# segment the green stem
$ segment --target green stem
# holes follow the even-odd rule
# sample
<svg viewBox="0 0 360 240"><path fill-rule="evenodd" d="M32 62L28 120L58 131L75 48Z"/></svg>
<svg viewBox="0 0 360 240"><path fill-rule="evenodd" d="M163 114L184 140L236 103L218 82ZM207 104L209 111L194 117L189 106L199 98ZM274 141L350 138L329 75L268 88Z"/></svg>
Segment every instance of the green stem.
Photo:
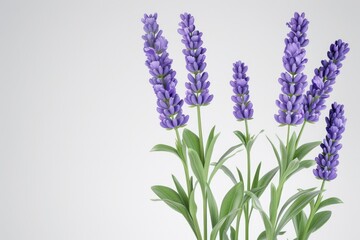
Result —
<svg viewBox="0 0 360 240"><path fill-rule="evenodd" d="M241 217L242 211L241 209L237 216L236 224L235 239L236 240L238 240L239 236L239 230Z"/></svg>
<svg viewBox="0 0 360 240"><path fill-rule="evenodd" d="M201 115L200 106L196 106L197 108L198 126L199 137L200 153L200 158L202 161L204 165L205 163L204 152L203 139L202 128L202 124ZM207 198L206 189L202 189L203 203L203 232L204 240L207 240Z"/></svg>
<svg viewBox="0 0 360 240"><path fill-rule="evenodd" d="M306 123L305 119L303 123L300 131L297 139L296 142L295 149L298 145L301 137L306 124Z"/></svg>
<svg viewBox="0 0 360 240"><path fill-rule="evenodd" d="M308 229L309 231L310 226L315 215L318 209L322 199L322 192L324 189L325 184L325 180L324 179L321 185L320 191L321 191L318 195L316 200L315 203L314 207L311 209L309 217L306 225L302 236L301 236L299 240L307 240L309 236Z"/></svg>
<svg viewBox="0 0 360 240"><path fill-rule="evenodd" d="M245 239L248 240L249 238L249 219L250 221L249 216L249 211L248 206L249 208L248 201L247 203L244 210L245 210L244 216L245 218Z"/></svg>
<svg viewBox="0 0 360 240"><path fill-rule="evenodd" d="M274 227L277 222L278 209L280 202L284 185L284 181L280 178L278 188L277 186L276 192L275 203L274 208L275 206L274 215L270 216L272 225L273 225Z"/></svg>
<svg viewBox="0 0 360 240"><path fill-rule="evenodd" d="M191 193L190 179L189 172L189 171L186 159L183 159L182 163L183 163L184 170L185 174L186 182L188 194L189 197ZM180 144L182 144L180 136L178 129L179 128L175 128L175 129L177 140Z"/></svg>
<svg viewBox="0 0 360 240"><path fill-rule="evenodd" d="M197 108L198 125L199 138L200 152L200 158L203 162L204 164L204 150L203 141L202 126L201 113L200 106L196 106Z"/></svg>
<svg viewBox="0 0 360 240"><path fill-rule="evenodd" d="M247 191L250 191L251 189L251 163L250 154L250 150L246 145L247 164ZM249 200L246 204L245 224L245 239L248 240L249 238L249 229L250 225L249 210ZM245 119L246 137L246 141L248 145L249 140L250 140L248 124L247 119Z"/></svg>
<svg viewBox="0 0 360 240"><path fill-rule="evenodd" d="M286 147L288 147L289 140L290 132L291 125L289 123L287 131L287 140L286 144L287 142Z"/></svg>

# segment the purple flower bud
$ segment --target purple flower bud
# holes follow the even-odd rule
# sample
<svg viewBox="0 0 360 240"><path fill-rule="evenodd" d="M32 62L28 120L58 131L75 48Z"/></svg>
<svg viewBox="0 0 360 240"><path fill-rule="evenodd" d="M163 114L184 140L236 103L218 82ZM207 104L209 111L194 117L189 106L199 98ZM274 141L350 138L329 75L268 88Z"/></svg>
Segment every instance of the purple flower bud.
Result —
<svg viewBox="0 0 360 240"><path fill-rule="evenodd" d="M276 100L276 104L279 108L278 113L274 117L277 122L283 125L297 125L302 123L304 119L303 102L303 93L307 84L306 80L307 76L301 72L304 70L307 60L305 57L306 52L304 48L308 43L309 41L306 37L306 33L309 23L304 14L295 13L294 16L287 25L291 30L288 34L288 38L285 39L285 47L283 59L283 63L284 67L287 72L282 73L278 81L282 86L282 94L279 95L279 100Z"/></svg>
<svg viewBox="0 0 360 240"><path fill-rule="evenodd" d="M183 99L182 101L176 92L177 81L175 78L176 72L171 68L172 60L168 57L167 48L168 41L164 38L157 22L157 15L156 13L152 15L145 14L143 20L145 35L141 36L145 42L144 45L144 49L147 59L145 63L148 68L151 75L152 76L149 81L152 85L157 98L157 110L160 115L160 124L163 128L172 129L184 126L188 122L189 116L182 113Z"/></svg>
<svg viewBox="0 0 360 240"><path fill-rule="evenodd" d="M182 43L186 46L182 53L185 55L186 65L186 69L190 72L188 75L189 82L184 85L187 87L185 102L192 106L197 106L206 105L210 103L213 98L213 95L210 95L208 89L210 85L207 72L204 72L205 68L206 68L205 57L206 48L202 47L203 42L201 39L202 33L196 30L194 23L194 18L191 14L185 13L180 15L182 21L179 24L180 27L177 32L183 36Z"/></svg>
<svg viewBox="0 0 360 240"><path fill-rule="evenodd" d="M322 110L326 108L325 103L326 98L328 98L330 93L332 90L332 85L335 84L336 77L338 76L340 72L339 70L342 66L342 62L346 57L346 55L350 50L347 43L346 43L341 40L337 40L334 44L331 44L330 49L327 54L329 58L328 60L322 60L321 63L322 66L314 71L315 75L313 79L309 89L304 97L304 105L305 121L312 122L317 122L319 119Z"/></svg>
<svg viewBox="0 0 360 240"><path fill-rule="evenodd" d="M233 91L235 95L233 95L231 99L235 103L234 110L233 114L238 120L251 119L253 115L253 106L249 98L249 88L248 84L249 78L246 74L248 68L245 64L240 61L233 64L233 81L230 81L230 85L233 87Z"/></svg>
<svg viewBox="0 0 360 240"><path fill-rule="evenodd" d="M337 167L339 163L339 156L338 152L342 146L339 142L342 137L342 133L345 131L345 127L346 119L344 115L344 106L335 102L332 105L329 113L329 117L325 119L327 124L326 128L327 134L321 145L322 151L315 159L317 164L317 168L312 171L317 178L329 181L335 179L337 176Z"/></svg>

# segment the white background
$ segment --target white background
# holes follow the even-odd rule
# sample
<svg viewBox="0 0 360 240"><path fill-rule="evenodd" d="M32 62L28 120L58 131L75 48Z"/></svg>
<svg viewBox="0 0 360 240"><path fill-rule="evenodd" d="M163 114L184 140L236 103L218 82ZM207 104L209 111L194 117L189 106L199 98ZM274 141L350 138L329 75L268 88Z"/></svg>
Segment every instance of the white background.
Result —
<svg viewBox="0 0 360 240"><path fill-rule="evenodd" d="M274 102L281 90L277 80L283 70L281 59L284 47L283 39L289 30L285 25L295 11L304 12L310 21L308 36L311 42L306 49L309 61L305 70L311 80L314 68L319 66L321 59L325 59L330 43L339 38L349 42L351 49L327 105L334 101L345 104L348 121L340 157L339 177L327 185L326 196L338 196L346 203L333 207L333 216L327 225L314 235L312 239L358 239L357 219L360 214L358 141L359 131L359 108L357 99L359 90L358 67L360 36L358 25L360 18L356 1L164 1L12 1L1 0L0 5L0 240L33 240L152 239L193 239L192 233L183 218L162 203L149 201L155 197L149 188L156 184L171 185L171 172L183 181L181 163L173 157L162 153L149 153L150 148L157 143L174 144L174 133L160 128L155 105L156 99L148 81L149 75L144 63L141 19L144 13L159 12L158 22L168 40L170 57L174 59L173 66L177 73L179 95L183 97L186 72L180 37L177 33L179 14L186 11L195 15L197 27L203 32L204 46L208 49L207 60L211 84L210 90L215 96L212 104L203 109L204 131L208 132L214 124L221 133L214 155L217 159L227 148L237 143L232 131L244 128L232 115L231 89L229 82L232 76L232 62L243 59L249 66L251 99L255 109L254 119L249 123L252 134L265 128L265 134L275 140L275 133L284 138L286 129L278 128L273 116L277 109ZM264 134L254 146L253 166L262 160L265 171L275 167L276 161ZM293 193L300 187L320 186L309 169L292 179L285 188L285 197ZM307 127L302 141L321 140L325 133L323 120L314 125ZM232 183L220 173L215 179L213 187L219 201ZM256 213L252 223L252 240L262 230L263 224ZM244 153L228 162L232 170L237 166L244 170ZM188 127L196 132L195 111L185 106L184 112L191 115ZM286 238L293 239L292 225L288 225ZM265 192L262 202L266 208L269 193ZM319 147L308 157L313 158L319 152ZM327 114L328 108L323 113L321 119Z"/></svg>

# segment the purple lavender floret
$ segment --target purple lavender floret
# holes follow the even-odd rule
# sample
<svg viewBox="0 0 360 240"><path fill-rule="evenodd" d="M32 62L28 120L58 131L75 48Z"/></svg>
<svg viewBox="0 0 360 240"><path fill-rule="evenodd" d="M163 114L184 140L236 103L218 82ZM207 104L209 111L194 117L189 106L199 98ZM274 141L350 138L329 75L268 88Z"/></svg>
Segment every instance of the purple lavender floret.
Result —
<svg viewBox="0 0 360 240"><path fill-rule="evenodd" d="M183 102L176 92L176 87L177 81L175 77L176 73L171 67L172 62L167 51L167 40L162 36L162 32L157 23L157 14L150 15L145 14L142 20L146 34L141 37L145 40L144 49L147 59L145 63L148 68L151 75L152 76L149 81L152 85L157 98L157 110L160 115L160 124L163 128L172 129L184 126L187 122L190 116L182 114L182 108Z"/></svg>
<svg viewBox="0 0 360 240"><path fill-rule="evenodd" d="M331 91L333 90L332 85L335 84L336 77L338 76L340 72L339 70L342 66L342 62L345 58L350 49L347 44L341 40L337 40L334 44L331 44L330 49L327 54L329 58L328 60L321 60L321 67L315 70L315 75L313 79L309 89L304 97L304 105L305 121L310 122L317 122L319 119L322 110L326 108L325 104L326 98L328 98Z"/></svg>
<svg viewBox="0 0 360 240"><path fill-rule="evenodd" d="M189 72L188 77L189 82L185 83L186 89L187 87L185 102L189 105L193 106L197 106L206 105L210 103L213 98L213 95L210 95L208 89L211 83L207 80L208 78L208 73L203 71L206 69L205 56L206 48L202 47L203 42L201 38L203 33L196 30L194 23L194 18L191 14L185 13L180 15L181 21L179 24L180 28L177 30L183 37L182 41L186 48L182 51L185 56L186 63L186 67Z"/></svg>
<svg viewBox="0 0 360 240"><path fill-rule="evenodd" d="M246 74L248 68L245 64L240 61L233 64L233 81L230 81L230 85L233 87L233 91L236 95L233 95L231 99L235 104L233 113L235 117L239 120L251 119L253 115L254 110L253 109L253 105L249 99L249 88L248 84L249 78Z"/></svg>
<svg viewBox="0 0 360 240"><path fill-rule="evenodd" d="M317 178L329 181L335 179L337 176L337 167L339 163L339 156L338 151L342 148L342 144L339 143L342 137L342 133L345 131L345 127L346 119L344 115L344 106L335 102L332 105L329 113L329 117L325 118L327 125L326 129L327 133L326 137L321 145L323 152L316 157L315 160L317 164L317 168L312 171Z"/></svg>
<svg viewBox="0 0 360 240"><path fill-rule="evenodd" d="M309 22L305 17L305 13L300 14L296 12L295 12L294 16L287 25L291 30L292 31L287 34L288 38L285 39L285 43L286 45L290 43L300 43L301 48L302 47L306 47L304 46L308 45L309 41L306 37L307 36L306 32L308 29Z"/></svg>
<svg viewBox="0 0 360 240"><path fill-rule="evenodd" d="M287 72L283 72L278 80L282 87L282 93L276 101L276 105L279 107L278 114L275 114L275 120L282 125L297 125L302 123L304 119L303 104L303 93L307 84L306 80L307 76L301 72L304 70L307 60L305 57L306 52L304 47L308 44L309 40L306 37L306 32L308 28L308 21L305 17L304 13L301 14L295 13L294 16L287 25L292 30L287 34L288 38L285 39L286 46L284 52L283 63L284 67Z"/></svg>

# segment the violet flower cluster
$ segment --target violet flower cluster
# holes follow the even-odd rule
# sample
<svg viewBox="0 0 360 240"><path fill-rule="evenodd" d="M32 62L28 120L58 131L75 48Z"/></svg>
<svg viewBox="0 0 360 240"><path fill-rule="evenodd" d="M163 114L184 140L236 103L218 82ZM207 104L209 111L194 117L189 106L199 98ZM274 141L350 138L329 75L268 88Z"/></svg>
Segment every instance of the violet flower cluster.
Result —
<svg viewBox="0 0 360 240"><path fill-rule="evenodd" d="M339 143L342 137L342 133L344 132L345 128L346 119L344 115L344 106L335 102L332 105L329 113L329 117L326 117L326 121L327 125L326 129L327 133L326 137L321 145L323 152L317 156L315 160L317 163L317 168L312 171L317 178L329 181L335 179L337 176L337 167L339 163L339 156L338 151L342 148L342 144Z"/></svg>
<svg viewBox="0 0 360 240"><path fill-rule="evenodd" d="M283 64L287 72L282 73L280 78L278 80L282 87L282 94L279 95L279 100L276 100L276 104L279 108L278 114L275 114L275 119L278 123L286 125L297 125L302 123L304 118L303 115L303 95L304 89L307 85L307 76L301 72L304 70L307 60L305 57L306 52L304 47L308 44L309 41L306 37L306 32L308 28L309 21L305 17L304 13L301 14L295 13L291 21L287 24L291 31L285 41L286 46L284 51Z"/></svg>
<svg viewBox="0 0 360 240"><path fill-rule="evenodd" d="M205 56L206 48L202 47L203 42L201 38L203 33L197 30L194 24L194 18L191 14L185 13L180 15L182 21L179 24L180 27L178 31L183 37L182 41L186 48L182 51L185 56L187 70L190 72L187 77L189 81L185 85L187 89L185 101L188 105L193 106L197 106L206 105L210 103L213 98L213 95L209 94L209 90L210 82L206 79L208 79L208 73L204 71L206 67Z"/></svg>
<svg viewBox="0 0 360 240"><path fill-rule="evenodd" d="M312 78L312 83L304 98L304 103L305 121L312 122L318 122L321 110L326 108L325 104L326 98L328 98L330 93L332 90L332 86L335 82L336 78L340 72L339 70L342 66L342 62L345 58L350 49L349 50L348 44L339 39L333 44L331 44L330 49L327 54L329 59L321 61L322 66L315 70L315 75L313 79Z"/></svg>
<svg viewBox="0 0 360 240"><path fill-rule="evenodd" d="M243 62L239 61L233 64L233 80L229 82L233 89L234 94L231 98L235 104L233 113L235 117L239 120L251 119L253 115L254 110L253 109L253 105L249 99L250 98L249 93L249 88L248 84L249 78L246 74L248 68Z"/></svg>
<svg viewBox="0 0 360 240"><path fill-rule="evenodd" d="M162 32L157 23L157 14L150 15L145 14L143 20L145 35L141 36L145 40L144 47L144 51L147 57L146 64L152 77L149 80L152 85L157 98L157 110L160 115L160 124L163 128L172 129L183 126L187 123L189 116L183 114L182 110L183 100L182 101L176 92L177 81L175 78L176 72L171 67L172 62L167 51L167 40L162 36Z"/></svg>

